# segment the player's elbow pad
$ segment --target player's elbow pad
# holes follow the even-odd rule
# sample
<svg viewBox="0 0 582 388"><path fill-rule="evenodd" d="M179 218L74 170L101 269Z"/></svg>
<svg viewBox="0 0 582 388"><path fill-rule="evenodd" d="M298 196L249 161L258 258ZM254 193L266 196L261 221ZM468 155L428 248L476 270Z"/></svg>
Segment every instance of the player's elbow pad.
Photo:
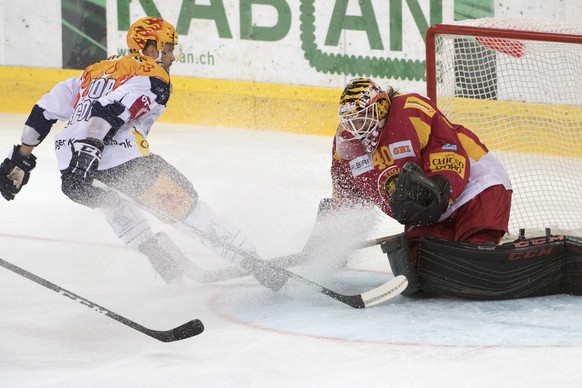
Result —
<svg viewBox="0 0 582 388"><path fill-rule="evenodd" d="M21 140L23 144L35 146L41 143L49 133L52 127L56 123L57 119L49 119L45 117L45 109L36 104L34 106L25 123L25 128Z"/></svg>

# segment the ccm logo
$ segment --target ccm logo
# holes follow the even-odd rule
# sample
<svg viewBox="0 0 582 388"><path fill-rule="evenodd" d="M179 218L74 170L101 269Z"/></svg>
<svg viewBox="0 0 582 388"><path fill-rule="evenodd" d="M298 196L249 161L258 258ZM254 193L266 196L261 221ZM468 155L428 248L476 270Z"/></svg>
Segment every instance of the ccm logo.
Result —
<svg viewBox="0 0 582 388"><path fill-rule="evenodd" d="M555 242L564 240L564 236L562 235L558 235L560 236L551 236L528 240L515 242L514 246L518 248L522 247L533 246L542 244Z"/></svg>
<svg viewBox="0 0 582 388"><path fill-rule="evenodd" d="M521 259L530 259L550 255L553 251L555 247L544 247L546 248L541 248L518 252L511 252L508 258L508 261L511 261Z"/></svg>

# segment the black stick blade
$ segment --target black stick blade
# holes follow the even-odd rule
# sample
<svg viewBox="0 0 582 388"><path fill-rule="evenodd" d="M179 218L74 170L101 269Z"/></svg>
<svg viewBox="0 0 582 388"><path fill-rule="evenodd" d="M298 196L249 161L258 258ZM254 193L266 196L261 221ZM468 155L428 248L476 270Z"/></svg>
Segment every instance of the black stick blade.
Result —
<svg viewBox="0 0 582 388"><path fill-rule="evenodd" d="M180 340L192 337L200 334L204 331L204 327L203 323L199 320L195 319L184 324L174 329L173 330L175 339Z"/></svg>
<svg viewBox="0 0 582 388"><path fill-rule="evenodd" d="M202 322L198 319L194 319L179 326L171 330L160 332L160 335L154 336L161 341L166 342L171 342L185 339L201 334L204 330L204 326Z"/></svg>

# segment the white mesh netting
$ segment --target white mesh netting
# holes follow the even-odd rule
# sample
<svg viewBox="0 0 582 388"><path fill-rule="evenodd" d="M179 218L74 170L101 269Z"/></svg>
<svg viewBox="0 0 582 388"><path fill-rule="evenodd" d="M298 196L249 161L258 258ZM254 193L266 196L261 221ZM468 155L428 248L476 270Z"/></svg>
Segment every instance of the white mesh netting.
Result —
<svg viewBox="0 0 582 388"><path fill-rule="evenodd" d="M563 24L532 20L478 19L453 23L453 25L479 27L486 32L489 28L515 30L511 37L500 37L495 33L473 36L461 30L435 35L436 96L438 106L452 122L461 124L475 131L481 139L504 163L509 173L514 189L510 232L515 235L521 227L532 233L538 233L548 227L555 233L582 235L582 25ZM540 39L524 39L520 31L543 32L552 34L536 34ZM578 35L578 43L565 42L556 34Z"/></svg>

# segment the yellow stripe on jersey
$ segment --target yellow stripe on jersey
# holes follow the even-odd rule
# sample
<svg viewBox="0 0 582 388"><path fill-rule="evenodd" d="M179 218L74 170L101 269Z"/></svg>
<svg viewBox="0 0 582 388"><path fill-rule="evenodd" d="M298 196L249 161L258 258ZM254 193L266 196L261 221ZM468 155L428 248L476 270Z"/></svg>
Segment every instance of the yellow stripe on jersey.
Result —
<svg viewBox="0 0 582 388"><path fill-rule="evenodd" d="M479 161L481 157L487 154L487 151L484 149L471 138L465 134L461 133L458 133L458 136L461 143L467 154L471 159L475 161Z"/></svg>
<svg viewBox="0 0 582 388"><path fill-rule="evenodd" d="M432 117L436 112L434 108L433 108L428 104L424 101L416 97L411 96L407 98L405 104L404 103L404 108L410 108L419 109L430 117Z"/></svg>
<svg viewBox="0 0 582 388"><path fill-rule="evenodd" d="M150 154L149 143L140 132L138 132L134 127L132 131L132 132L135 138L136 144L138 148L138 149L143 156L147 156Z"/></svg>
<svg viewBox="0 0 582 388"><path fill-rule="evenodd" d="M421 150L425 148L428 143L431 132L431 126L420 118L416 117L411 117L409 118L417 133L420 143Z"/></svg>

